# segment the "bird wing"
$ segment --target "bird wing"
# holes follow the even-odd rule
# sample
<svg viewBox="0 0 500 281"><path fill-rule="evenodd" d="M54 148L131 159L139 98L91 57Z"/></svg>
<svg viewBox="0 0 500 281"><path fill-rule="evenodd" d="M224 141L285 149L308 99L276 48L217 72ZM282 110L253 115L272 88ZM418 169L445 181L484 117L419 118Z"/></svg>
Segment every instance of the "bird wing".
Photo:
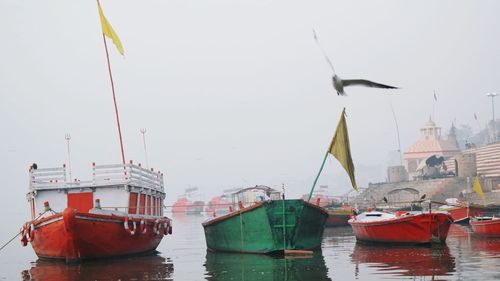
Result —
<svg viewBox="0 0 500 281"><path fill-rule="evenodd" d="M324 56L326 61L331 68L334 74L335 74L335 70L333 65L325 50L321 46L316 34L315 30L313 28L313 36L316 43L319 48L322 52Z"/></svg>
<svg viewBox="0 0 500 281"><path fill-rule="evenodd" d="M368 80L362 79L352 79L350 80L342 80L343 85L346 86L362 86L378 88L395 89L400 89L397 87L391 86L374 82Z"/></svg>

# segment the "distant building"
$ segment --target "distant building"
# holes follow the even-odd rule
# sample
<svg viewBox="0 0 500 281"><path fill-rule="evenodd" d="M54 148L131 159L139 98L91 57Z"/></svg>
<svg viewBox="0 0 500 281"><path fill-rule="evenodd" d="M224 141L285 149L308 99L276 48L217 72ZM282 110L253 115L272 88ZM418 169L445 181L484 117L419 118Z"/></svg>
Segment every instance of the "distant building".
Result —
<svg viewBox="0 0 500 281"><path fill-rule="evenodd" d="M420 139L407 150L404 153L404 160L406 169L410 174L415 172L420 162L433 155L439 156L443 156L445 159L460 153L457 143L454 124L450 129L450 133L446 139L441 139L441 128L436 126L430 117L429 119L421 129L421 135Z"/></svg>

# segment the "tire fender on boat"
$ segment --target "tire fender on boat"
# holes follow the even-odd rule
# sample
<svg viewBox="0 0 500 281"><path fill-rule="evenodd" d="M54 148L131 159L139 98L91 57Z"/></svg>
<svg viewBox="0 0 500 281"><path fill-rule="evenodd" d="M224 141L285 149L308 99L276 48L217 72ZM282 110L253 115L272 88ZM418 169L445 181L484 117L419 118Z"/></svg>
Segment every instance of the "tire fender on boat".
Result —
<svg viewBox="0 0 500 281"><path fill-rule="evenodd" d="M157 219L156 219L153 226L153 232L155 235L159 235L160 233L160 229L159 229L161 226L160 221Z"/></svg>
<svg viewBox="0 0 500 281"><path fill-rule="evenodd" d="M147 228L146 221L143 219L142 218L140 222L139 233L144 234L148 233L147 232Z"/></svg>
<svg viewBox="0 0 500 281"><path fill-rule="evenodd" d="M28 245L28 240L26 232L26 225L25 225L21 228L20 233L21 237L20 241L23 247Z"/></svg>
<svg viewBox="0 0 500 281"><path fill-rule="evenodd" d="M172 226L170 221L168 221L166 230L166 234L164 235L170 234L171 236L172 232Z"/></svg>
<svg viewBox="0 0 500 281"><path fill-rule="evenodd" d="M163 229L162 233L163 235L167 235L168 233L168 222L166 221L162 223L162 231Z"/></svg>
<svg viewBox="0 0 500 281"><path fill-rule="evenodd" d="M26 234L27 240L28 242L32 242L34 240L35 234L35 228L33 223L28 224L30 225L25 225L26 229Z"/></svg>
<svg viewBox="0 0 500 281"><path fill-rule="evenodd" d="M127 215L124 220L124 228L131 236L134 235L137 228L136 222L132 219L131 220L133 225L133 229L131 230L129 226L129 218Z"/></svg>

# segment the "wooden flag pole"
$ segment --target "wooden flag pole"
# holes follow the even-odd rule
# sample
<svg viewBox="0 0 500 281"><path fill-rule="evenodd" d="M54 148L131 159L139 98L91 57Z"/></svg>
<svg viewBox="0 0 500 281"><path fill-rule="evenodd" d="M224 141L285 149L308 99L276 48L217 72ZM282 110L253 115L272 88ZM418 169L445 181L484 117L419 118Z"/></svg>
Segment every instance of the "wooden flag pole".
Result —
<svg viewBox="0 0 500 281"><path fill-rule="evenodd" d="M325 155L319 171L315 179L312 187L307 200L309 202L311 198L317 182L322 171L328 155L329 153L329 151L327 151Z"/></svg>
<svg viewBox="0 0 500 281"><path fill-rule="evenodd" d="M108 68L111 84L112 91L115 110L116 117L119 136L120 145L122 158L122 162L125 166L125 159L123 146L121 130L120 122L119 117L117 104L114 85L111 69L109 55L106 41L104 32L103 34L103 38L106 54Z"/></svg>

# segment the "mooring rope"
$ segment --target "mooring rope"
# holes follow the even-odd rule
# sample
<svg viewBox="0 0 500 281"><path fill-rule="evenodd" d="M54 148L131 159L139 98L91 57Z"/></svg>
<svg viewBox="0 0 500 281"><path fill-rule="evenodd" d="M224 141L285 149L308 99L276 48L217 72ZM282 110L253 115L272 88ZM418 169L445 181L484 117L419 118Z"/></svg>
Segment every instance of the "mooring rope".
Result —
<svg viewBox="0 0 500 281"><path fill-rule="evenodd" d="M18 233L7 242L1 247L0 246L0 251L1 251L16 238L21 234L21 231L18 232ZM38 216L38 217L31 221L34 221L41 217L41 216L47 212L48 211L44 211L43 213Z"/></svg>

